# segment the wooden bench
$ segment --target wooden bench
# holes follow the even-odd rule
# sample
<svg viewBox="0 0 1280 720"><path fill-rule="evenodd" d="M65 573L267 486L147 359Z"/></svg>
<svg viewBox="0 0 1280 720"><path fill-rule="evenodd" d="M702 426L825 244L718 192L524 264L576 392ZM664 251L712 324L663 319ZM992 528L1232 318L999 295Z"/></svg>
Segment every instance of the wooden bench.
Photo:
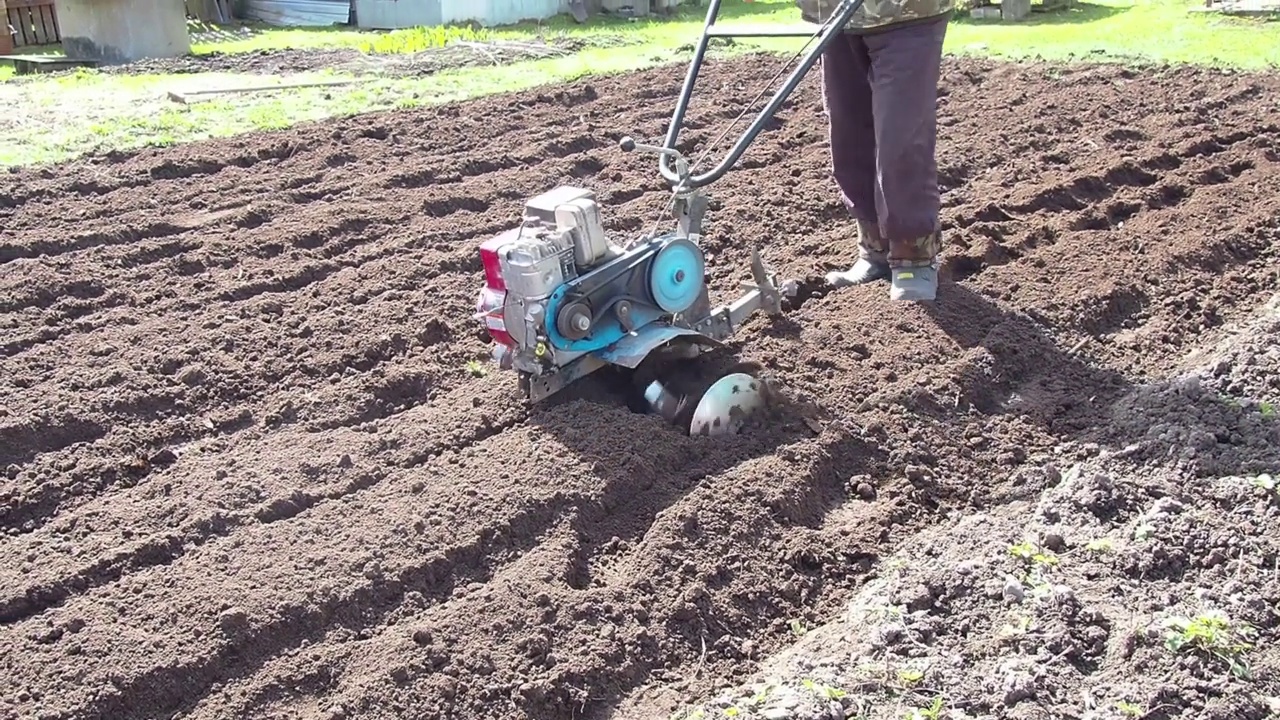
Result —
<svg viewBox="0 0 1280 720"><path fill-rule="evenodd" d="M79 67L95 67L99 65L98 61L72 58L59 55L32 55L10 54L8 55L0 55L0 63L12 65L17 75L52 72Z"/></svg>

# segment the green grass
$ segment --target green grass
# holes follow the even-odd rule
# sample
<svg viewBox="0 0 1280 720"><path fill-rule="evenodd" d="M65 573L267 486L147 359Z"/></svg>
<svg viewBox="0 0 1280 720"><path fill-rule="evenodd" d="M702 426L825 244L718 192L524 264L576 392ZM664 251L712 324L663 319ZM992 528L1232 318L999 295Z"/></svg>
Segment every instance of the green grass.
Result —
<svg viewBox="0 0 1280 720"><path fill-rule="evenodd" d="M947 50L959 54L976 54L1014 59L1041 57L1047 60L1142 61L1162 63L1184 63L1257 70L1280 66L1280 23L1241 19L1188 12L1202 3L1178 0L1092 0L1069 12L1039 15L1017 24L959 18L949 30Z"/></svg>
<svg viewBox="0 0 1280 720"><path fill-rule="evenodd" d="M1280 23L1195 13L1189 11L1203 4L1197 0L1090 0L1069 11L1035 14L1018 24L958 17L949 29L946 50L953 54L975 54L1013 59L1042 58L1049 60L1092 59L1139 60L1174 63L1191 63L1253 69L1280 66ZM500 40L526 40L541 34L589 38L601 35L621 35L643 45L670 48L695 41L702 24L702 11L689 7L669 20L650 19L634 22L607 19L579 26L566 17L482 31L474 35L470 29L412 29L377 33L348 29L265 29L235 41L196 44L195 52L239 52L285 48L351 48L382 52L415 52L432 47L449 35ZM759 0L753 3L729 4L721 11L722 23L757 24L792 24L801 22L793 0ZM760 40L754 44L769 50L788 51L801 47L799 40Z"/></svg>
<svg viewBox="0 0 1280 720"><path fill-rule="evenodd" d="M702 11L692 7L667 20L650 19L633 22L605 19L579 26L566 17L496 29L426 28L380 32L345 29L252 29L198 33L193 53L246 52L286 48L350 48L379 53L412 53L439 46L451 40L530 40L540 36L569 36L587 41L588 48L571 56L522 62L500 68L489 66L459 69L417 79L378 79L343 88L305 89L226 97L185 106L167 100L165 92L211 81L203 76L127 76L80 72L57 78L14 78L10 69L0 67L0 103L12 110L0 124L0 166L52 162L95 150L126 149L286 127L299 122L376 110L437 104L597 75L637 70L672 61L685 62L702 26ZM948 30L947 53L1021 59L1191 63L1250 69L1280 66L1280 24L1188 13L1199 0L1091 0L1068 12L1037 14L1019 24L957 18ZM729 3L722 12L722 24L795 24L800 18L792 0L758 0L754 3ZM717 53L722 56L761 49L788 53L803 44L797 40L744 40ZM589 47L608 38L626 39L626 48ZM267 78L238 78L242 82L265 82Z"/></svg>
<svg viewBox="0 0 1280 720"><path fill-rule="evenodd" d="M661 46L681 45L695 41L705 16L703 11L696 8L683 8L670 19L644 18L631 22L608 16L599 17L584 25L579 25L566 16L477 31L470 28L417 28L389 31L365 31L341 27L305 29L254 28L251 35L208 42L193 42L193 52L200 54L215 52L248 52L289 48L351 48L371 52L416 52L435 47L445 38L525 41L542 36L568 37L589 40L603 36L622 36L637 44ZM730 2L721 11L722 21L745 21L766 23L799 22L799 16L793 0L758 0L752 3Z"/></svg>
<svg viewBox="0 0 1280 720"><path fill-rule="evenodd" d="M279 129L302 122L378 110L441 104L488 94L522 90L553 82L571 81L590 74L623 72L651 67L672 60L670 55L625 53L596 49L563 57L520 63L505 67L475 67L409 80L375 79L340 88L309 88L274 91L253 96L224 96L183 106L167 99L167 90L190 88L194 80L162 75L114 76L85 71L56 78L0 84L0 104L25 108L28 120L0 132L0 166L55 162L89 151L122 150L240 134L248 131ZM219 74L221 84L263 83L266 79Z"/></svg>

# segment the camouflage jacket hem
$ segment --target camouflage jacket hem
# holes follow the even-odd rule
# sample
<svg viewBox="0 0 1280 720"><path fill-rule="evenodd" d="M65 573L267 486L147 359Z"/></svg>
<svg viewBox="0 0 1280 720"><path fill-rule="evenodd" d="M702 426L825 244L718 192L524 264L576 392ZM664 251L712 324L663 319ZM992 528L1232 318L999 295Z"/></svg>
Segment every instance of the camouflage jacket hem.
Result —
<svg viewBox="0 0 1280 720"><path fill-rule="evenodd" d="M955 7L954 0L864 0L863 4L844 27L847 32L857 33L887 29L892 26L915 23L935 19L953 12ZM840 0L795 0L805 22L821 24L831 17Z"/></svg>

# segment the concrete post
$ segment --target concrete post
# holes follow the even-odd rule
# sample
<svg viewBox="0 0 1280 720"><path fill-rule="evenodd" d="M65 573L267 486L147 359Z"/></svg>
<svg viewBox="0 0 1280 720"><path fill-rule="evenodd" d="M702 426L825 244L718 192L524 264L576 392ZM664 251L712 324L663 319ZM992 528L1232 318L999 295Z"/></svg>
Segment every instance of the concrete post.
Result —
<svg viewBox="0 0 1280 720"><path fill-rule="evenodd" d="M1030 0L1002 0L1001 7L1002 18L1007 21L1019 21L1027 17L1031 11L1031 5Z"/></svg>
<svg viewBox="0 0 1280 720"><path fill-rule="evenodd" d="M58 0L57 11L64 52L69 58L95 60L107 64L121 64L149 58L178 57L190 53L190 41L186 25L186 12L183 0Z"/></svg>

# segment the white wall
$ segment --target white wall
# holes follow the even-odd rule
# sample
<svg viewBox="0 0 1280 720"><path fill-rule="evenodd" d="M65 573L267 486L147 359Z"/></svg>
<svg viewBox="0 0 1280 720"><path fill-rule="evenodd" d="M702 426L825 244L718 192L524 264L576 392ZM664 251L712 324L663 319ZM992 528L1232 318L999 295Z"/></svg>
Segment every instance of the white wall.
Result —
<svg viewBox="0 0 1280 720"><path fill-rule="evenodd" d="M358 25L363 28L391 29L427 25L453 24L473 21L485 26L505 25L528 20L540 20L569 12L569 0L354 0ZM593 0L609 11L628 4L647 7L647 0ZM661 0L653 6L673 7L680 4L684 0ZM276 2L279 0L249 0L249 2Z"/></svg>
<svg viewBox="0 0 1280 720"><path fill-rule="evenodd" d="M475 21L487 26L510 24L526 20L538 20L569 12L569 0L439 0L443 23ZM649 0L598 0L605 9L613 10L626 5L647 7ZM653 7L673 7L682 4L683 0L658 0Z"/></svg>

